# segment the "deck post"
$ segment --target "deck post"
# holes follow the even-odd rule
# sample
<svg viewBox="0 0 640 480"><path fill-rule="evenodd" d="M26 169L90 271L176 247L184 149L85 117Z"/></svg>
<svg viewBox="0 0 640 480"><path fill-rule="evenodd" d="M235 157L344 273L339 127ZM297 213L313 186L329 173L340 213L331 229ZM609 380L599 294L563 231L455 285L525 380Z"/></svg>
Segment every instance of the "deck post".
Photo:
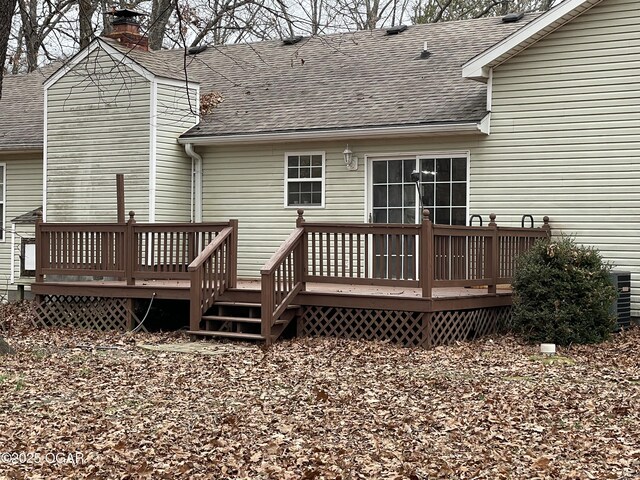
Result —
<svg viewBox="0 0 640 480"><path fill-rule="evenodd" d="M307 261L308 263L308 239L305 231L301 238L300 248L298 248L297 254L294 260L295 262L295 279L301 282L301 291L306 291L306 280L308 268ZM304 228L304 216L303 218L304 210L299 208L297 211L298 216L296 220L296 228Z"/></svg>
<svg viewBox="0 0 640 480"><path fill-rule="evenodd" d="M35 235L36 245L35 272L35 279L37 283L42 283L44 280L44 276L42 273L44 257L44 247L46 246L46 242L43 241L43 234L41 229L42 219L42 211L38 211L36 214ZM47 254L49 251L47 247Z"/></svg>
<svg viewBox="0 0 640 480"><path fill-rule="evenodd" d="M133 275L135 268L137 250L136 239L134 228L135 222L135 213L133 210L129 212L129 219L126 224L125 231L124 252L125 274L127 285L135 285L135 279Z"/></svg>
<svg viewBox="0 0 640 480"><path fill-rule="evenodd" d="M434 279L434 266L433 262L434 258L433 229L433 225L430 219L430 211L424 208L423 213L420 234L420 249L419 268L420 276L419 281L422 287L422 298L431 298Z"/></svg>
<svg viewBox="0 0 640 480"><path fill-rule="evenodd" d="M262 273L261 276L261 334L265 339L267 345L271 344L271 327L274 309L275 307L273 299L275 287L273 280L273 275Z"/></svg>
<svg viewBox="0 0 640 480"><path fill-rule="evenodd" d="M190 280L190 331L200 331L200 322L202 315L202 268L197 268L191 271Z"/></svg>
<svg viewBox="0 0 640 480"><path fill-rule="evenodd" d="M496 218L496 214L491 212L489 226L492 230L492 235L490 238L490 246L487 252L487 260L489 265L489 269L491 281L488 287L488 294L496 294L499 274L499 264L500 260L499 255L499 239L497 223L495 222Z"/></svg>
<svg viewBox="0 0 640 480"><path fill-rule="evenodd" d="M124 185L124 174L116 174L116 179L117 201L117 224L125 224L125 208Z"/></svg>
<svg viewBox="0 0 640 480"><path fill-rule="evenodd" d="M550 238L551 236L551 228L549 222L549 217L545 215L543 218L543 224L542 228L546 230L547 234L547 237Z"/></svg>
<svg viewBox="0 0 640 480"><path fill-rule="evenodd" d="M126 301L126 331L131 331L135 328L134 323L134 317L133 313L134 305L134 299L130 298L129 297Z"/></svg>
<svg viewBox="0 0 640 480"><path fill-rule="evenodd" d="M238 254L238 219L230 219L228 224L232 227L232 232L230 240L230 251L228 256L229 264L227 267L228 274L229 284L226 288L236 288L237 284L237 276Z"/></svg>

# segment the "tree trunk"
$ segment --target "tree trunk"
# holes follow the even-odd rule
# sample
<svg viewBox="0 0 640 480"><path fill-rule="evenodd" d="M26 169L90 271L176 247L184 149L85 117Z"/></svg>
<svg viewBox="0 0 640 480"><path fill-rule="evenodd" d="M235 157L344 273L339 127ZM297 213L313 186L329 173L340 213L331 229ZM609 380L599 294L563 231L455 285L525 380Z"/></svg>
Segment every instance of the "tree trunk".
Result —
<svg viewBox="0 0 640 480"><path fill-rule="evenodd" d="M80 35L79 40L81 49L89 45L94 35L92 24L92 18L98 5L91 0L79 0L79 25Z"/></svg>
<svg viewBox="0 0 640 480"><path fill-rule="evenodd" d="M15 350L1 337L0 338L0 356L10 354L14 354Z"/></svg>
<svg viewBox="0 0 640 480"><path fill-rule="evenodd" d="M8 42L11 30L11 26L13 15L15 10L16 0L3 0L0 4L0 99L2 94L2 81L5 65Z"/></svg>
<svg viewBox="0 0 640 480"><path fill-rule="evenodd" d="M153 0L152 5L152 11L150 17L148 36L148 45L150 50L161 50L167 24L174 9L173 0Z"/></svg>
<svg viewBox="0 0 640 480"><path fill-rule="evenodd" d="M38 65L38 54L41 43L39 37L37 6L37 0L21 0L19 1L24 37L24 41L26 49L27 67L27 71L31 72L36 70Z"/></svg>

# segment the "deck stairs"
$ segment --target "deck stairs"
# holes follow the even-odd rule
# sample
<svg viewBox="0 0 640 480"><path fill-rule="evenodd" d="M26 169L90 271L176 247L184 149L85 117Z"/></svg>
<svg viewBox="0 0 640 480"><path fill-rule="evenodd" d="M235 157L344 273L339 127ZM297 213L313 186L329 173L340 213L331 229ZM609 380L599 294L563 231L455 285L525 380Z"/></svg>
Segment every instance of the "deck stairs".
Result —
<svg viewBox="0 0 640 480"><path fill-rule="evenodd" d="M201 317L200 330L188 330L189 335L196 338L204 337L234 340L241 340L263 342L267 340L261 333L261 307L260 303L245 301L224 300L218 301ZM271 342L275 341L281 335L292 320L299 315L300 307L296 305L291 305L276 322L271 331Z"/></svg>

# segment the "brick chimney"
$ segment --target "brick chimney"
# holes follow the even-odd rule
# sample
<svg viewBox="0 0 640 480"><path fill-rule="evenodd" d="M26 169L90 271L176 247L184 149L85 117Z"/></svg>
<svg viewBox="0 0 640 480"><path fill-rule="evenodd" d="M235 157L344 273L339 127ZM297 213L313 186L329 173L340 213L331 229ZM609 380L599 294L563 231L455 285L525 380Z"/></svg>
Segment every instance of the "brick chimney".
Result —
<svg viewBox="0 0 640 480"><path fill-rule="evenodd" d="M148 51L148 38L141 33L140 24L135 18L146 14L127 9L116 10L115 8L108 14L113 16L112 23L112 31L104 36L113 39L128 47Z"/></svg>

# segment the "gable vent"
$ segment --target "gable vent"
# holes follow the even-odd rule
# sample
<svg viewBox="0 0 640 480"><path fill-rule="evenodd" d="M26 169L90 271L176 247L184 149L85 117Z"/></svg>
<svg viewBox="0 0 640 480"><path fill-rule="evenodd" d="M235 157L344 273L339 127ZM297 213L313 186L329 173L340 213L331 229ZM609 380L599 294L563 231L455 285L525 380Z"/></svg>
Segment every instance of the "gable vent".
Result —
<svg viewBox="0 0 640 480"><path fill-rule="evenodd" d="M387 36L388 35L396 35L400 33L405 31L408 27L405 25L398 25L386 29Z"/></svg>
<svg viewBox="0 0 640 480"><path fill-rule="evenodd" d="M282 40L283 45L293 45L299 43L303 38L303 36L295 36L291 37L285 38Z"/></svg>
<svg viewBox="0 0 640 480"><path fill-rule="evenodd" d="M517 22L523 18L524 14L523 12L518 12L520 13L510 13L502 17L502 22L505 23L513 23Z"/></svg>

